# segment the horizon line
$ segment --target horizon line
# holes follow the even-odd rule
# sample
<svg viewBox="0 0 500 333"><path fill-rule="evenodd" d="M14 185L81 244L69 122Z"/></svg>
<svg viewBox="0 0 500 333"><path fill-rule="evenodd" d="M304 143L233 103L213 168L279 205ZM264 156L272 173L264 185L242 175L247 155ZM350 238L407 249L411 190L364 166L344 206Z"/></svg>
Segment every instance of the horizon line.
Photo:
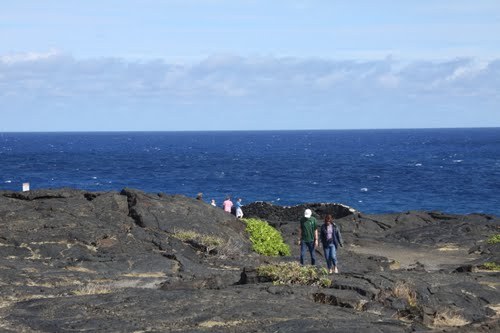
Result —
<svg viewBox="0 0 500 333"><path fill-rule="evenodd" d="M482 126L478 127L417 127L413 128L409 127L393 128L356 128L334 129L258 129L228 129L194 130L69 130L57 131L59 130L51 131L52 130L44 131L0 131L0 134L9 133L17 134L28 133L41 133L39 134L48 133L46 134L55 133L179 133L202 132L281 132L314 131L366 131L399 130L447 130L470 129L500 129L500 126Z"/></svg>

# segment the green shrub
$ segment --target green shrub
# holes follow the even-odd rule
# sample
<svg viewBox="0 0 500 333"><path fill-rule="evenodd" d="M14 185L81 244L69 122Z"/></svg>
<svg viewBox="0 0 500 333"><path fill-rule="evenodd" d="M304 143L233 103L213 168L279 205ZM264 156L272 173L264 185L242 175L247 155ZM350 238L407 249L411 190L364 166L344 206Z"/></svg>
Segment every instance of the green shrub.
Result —
<svg viewBox="0 0 500 333"><path fill-rule="evenodd" d="M482 266L484 269L494 271L500 271L500 264L493 262L485 262Z"/></svg>
<svg viewBox="0 0 500 333"><path fill-rule="evenodd" d="M329 287L332 282L328 277L326 269L318 269L313 266L303 266L296 262L292 262L290 263L281 263L273 265L264 265L257 268L258 275L264 277L269 278L276 285L292 284L309 285L316 285L324 287Z"/></svg>
<svg viewBox="0 0 500 333"><path fill-rule="evenodd" d="M492 235L489 239L488 237L487 243L490 244L495 244L500 243L500 234L494 234L496 235Z"/></svg>
<svg viewBox="0 0 500 333"><path fill-rule="evenodd" d="M265 221L253 218L243 219L246 224L246 231L250 233L250 239L252 243L252 249L259 254L270 256L279 256L277 255L285 256L292 255L288 245L284 243L283 239L280 233L266 222Z"/></svg>

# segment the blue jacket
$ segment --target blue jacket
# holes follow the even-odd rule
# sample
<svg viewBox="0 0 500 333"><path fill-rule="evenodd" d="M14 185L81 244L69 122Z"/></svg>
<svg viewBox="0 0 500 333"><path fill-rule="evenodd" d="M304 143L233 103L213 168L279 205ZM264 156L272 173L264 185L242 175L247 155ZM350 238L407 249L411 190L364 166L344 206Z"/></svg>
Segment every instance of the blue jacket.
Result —
<svg viewBox="0 0 500 333"><path fill-rule="evenodd" d="M319 236L322 243L323 247L327 247L333 243L336 249L340 246L342 247L343 246L343 242L340 231L338 227L335 223L332 224L333 228L333 239L329 240L327 240L327 225L322 223L320 231L320 236Z"/></svg>

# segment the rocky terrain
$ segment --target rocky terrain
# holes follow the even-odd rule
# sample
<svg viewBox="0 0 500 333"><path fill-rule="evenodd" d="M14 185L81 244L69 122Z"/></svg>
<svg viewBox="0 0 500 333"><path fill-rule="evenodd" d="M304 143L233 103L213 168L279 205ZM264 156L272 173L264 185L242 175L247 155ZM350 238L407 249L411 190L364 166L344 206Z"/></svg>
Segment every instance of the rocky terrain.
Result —
<svg viewBox="0 0 500 333"><path fill-rule="evenodd" d="M280 231L292 250L291 257L266 257L254 253L243 222L217 208L196 200L177 195L149 194L130 189L114 192L100 193L66 189L23 192L0 192L0 332L164 332L168 331L197 332L500 332L500 272L486 269L485 263L500 263L500 245L486 242L489 237L500 233L500 218L484 215L459 216L435 212L408 212L384 215L366 215L339 204L308 204L292 207L283 207L257 202L244 207L245 215L263 218ZM260 277L256 270L260 265L298 261L297 224L305 208L311 208L319 221L327 213L333 214L342 231L345 245L338 254L340 274L328 275L330 286L304 285L276 285ZM319 264L325 266L322 254L318 251Z"/></svg>

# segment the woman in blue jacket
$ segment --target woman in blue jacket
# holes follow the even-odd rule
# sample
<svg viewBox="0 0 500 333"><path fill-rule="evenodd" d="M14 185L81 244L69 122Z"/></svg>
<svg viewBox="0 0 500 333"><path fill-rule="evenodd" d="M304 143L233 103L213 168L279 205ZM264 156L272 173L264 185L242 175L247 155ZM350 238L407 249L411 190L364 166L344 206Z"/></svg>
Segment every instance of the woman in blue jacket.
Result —
<svg viewBox="0 0 500 333"><path fill-rule="evenodd" d="M333 218L331 215L327 215L324 220L324 224L321 226L320 233L320 239L322 243L324 251L324 255L326 260L328 269L330 274L334 272L338 274L338 265L336 255L337 248L343 246L342 238L339 229L336 224L333 223Z"/></svg>

